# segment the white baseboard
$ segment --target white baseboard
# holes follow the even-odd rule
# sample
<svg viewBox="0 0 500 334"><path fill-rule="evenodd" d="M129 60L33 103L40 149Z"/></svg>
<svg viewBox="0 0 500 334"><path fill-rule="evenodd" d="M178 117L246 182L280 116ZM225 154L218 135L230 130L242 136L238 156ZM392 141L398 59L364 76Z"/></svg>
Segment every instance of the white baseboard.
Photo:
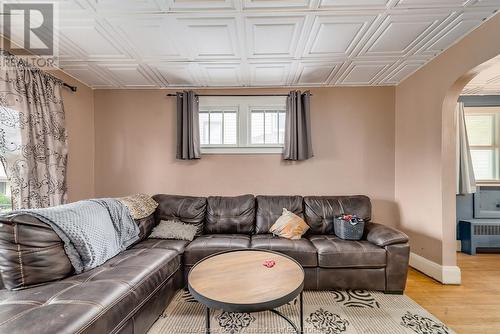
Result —
<svg viewBox="0 0 500 334"><path fill-rule="evenodd" d="M409 262L410 266L444 284L461 284L461 272L459 266L443 266L414 253L410 253L410 257Z"/></svg>

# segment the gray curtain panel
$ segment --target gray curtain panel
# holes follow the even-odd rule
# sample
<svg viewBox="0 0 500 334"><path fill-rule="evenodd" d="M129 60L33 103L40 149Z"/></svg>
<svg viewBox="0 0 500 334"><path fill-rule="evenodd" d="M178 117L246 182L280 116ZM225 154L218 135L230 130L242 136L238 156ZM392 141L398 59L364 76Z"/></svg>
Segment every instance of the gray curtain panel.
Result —
<svg viewBox="0 0 500 334"><path fill-rule="evenodd" d="M200 144L199 121L199 109L198 98L193 91L186 91L177 93L177 150L176 159L189 160L200 159Z"/></svg>
<svg viewBox="0 0 500 334"><path fill-rule="evenodd" d="M285 138L283 155L283 159L296 161L301 160L306 160L313 157L312 143L311 138L310 111L310 92L291 91L287 98L287 102L285 128Z"/></svg>
<svg viewBox="0 0 500 334"><path fill-rule="evenodd" d="M457 187L456 194L470 194L476 192L476 182L474 174L468 139L465 119L464 104L462 103L458 103L456 109L456 147L457 169Z"/></svg>
<svg viewBox="0 0 500 334"><path fill-rule="evenodd" d="M65 115L61 93L62 81L40 70L29 65L19 58L2 51L0 56L4 66L0 66L0 159L4 167L11 189L13 209L40 208L64 204L67 200L66 172L67 162L67 136L65 126Z"/></svg>

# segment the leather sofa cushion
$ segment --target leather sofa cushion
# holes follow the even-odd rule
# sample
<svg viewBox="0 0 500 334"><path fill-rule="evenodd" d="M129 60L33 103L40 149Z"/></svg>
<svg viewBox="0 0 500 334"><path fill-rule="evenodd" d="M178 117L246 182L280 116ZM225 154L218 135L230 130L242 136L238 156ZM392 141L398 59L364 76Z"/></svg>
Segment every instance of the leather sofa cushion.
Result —
<svg viewBox="0 0 500 334"><path fill-rule="evenodd" d="M0 270L3 283L7 289L19 289L51 281L58 280L68 276L73 272L73 268L64 250L64 245L62 241L50 226L43 223L34 217L26 215L16 215L8 218L2 217L0 220Z"/></svg>
<svg viewBox="0 0 500 334"><path fill-rule="evenodd" d="M131 318L137 309L144 303L171 277L177 272L180 266L180 258L176 251L161 249L129 249L116 256L101 266L87 272L48 284L19 291L0 291L0 333L111 333Z"/></svg>
<svg viewBox="0 0 500 334"><path fill-rule="evenodd" d="M304 219L303 212L303 198L300 196L256 196L256 203L257 208L256 217L256 225L255 234L268 234L270 228L282 214L283 208L285 208L295 214Z"/></svg>
<svg viewBox="0 0 500 334"><path fill-rule="evenodd" d="M243 249L250 248L250 236L238 234L213 234L209 235L202 235L191 242L186 248L183 257L183 262L185 266L192 266L205 257L214 254L218 252L236 249Z"/></svg>
<svg viewBox="0 0 500 334"><path fill-rule="evenodd" d="M148 239L138 244L133 247L135 249L144 249L142 248L151 249L156 249L154 248L162 249L173 250L180 254L184 252L185 248L190 242L185 240L161 239L157 239L151 238L153 239Z"/></svg>
<svg viewBox="0 0 500 334"><path fill-rule="evenodd" d="M253 235L251 239L251 248L257 249L277 251L293 258L304 267L317 267L318 262L316 249L311 242L307 239L292 240L274 236L270 234L261 234L257 235Z"/></svg>
<svg viewBox="0 0 500 334"><path fill-rule="evenodd" d="M319 267L324 268L380 268L386 266L386 253L385 249L374 245L367 241L359 241L343 240L333 235L313 235L308 238L317 250Z"/></svg>
<svg viewBox="0 0 500 334"><path fill-rule="evenodd" d="M255 209L255 199L253 195L241 195L243 196L229 197L221 197L219 196L207 198L207 208L205 229L206 233L226 233L249 234L254 231Z"/></svg>
<svg viewBox="0 0 500 334"><path fill-rule="evenodd" d="M156 225L154 214L153 214L143 218L135 220L139 228L139 241L145 240L151 233L153 229Z"/></svg>
<svg viewBox="0 0 500 334"><path fill-rule="evenodd" d="M200 197L184 196L160 194L153 196L153 199L159 203L159 205L155 212L156 224L161 220L175 220L190 224L196 225L199 227L197 235L200 235L203 231L203 224L206 212L206 197Z"/></svg>
<svg viewBox="0 0 500 334"><path fill-rule="evenodd" d="M310 196L304 197L304 214L306 223L310 226L309 234L333 234L333 221L335 216L344 213L354 214L368 221L371 219L371 203L368 197L360 195L354 196Z"/></svg>
<svg viewBox="0 0 500 334"><path fill-rule="evenodd" d="M408 242L409 240L408 236L402 232L387 226L375 223L370 223L365 226L366 238L367 240L376 245L382 247L394 244L403 244Z"/></svg>

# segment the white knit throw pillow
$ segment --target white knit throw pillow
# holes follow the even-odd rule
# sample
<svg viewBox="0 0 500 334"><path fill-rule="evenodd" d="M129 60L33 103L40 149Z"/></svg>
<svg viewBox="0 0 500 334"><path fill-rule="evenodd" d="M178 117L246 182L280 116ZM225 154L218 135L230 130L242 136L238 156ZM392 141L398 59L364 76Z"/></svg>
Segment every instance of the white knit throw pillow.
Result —
<svg viewBox="0 0 500 334"><path fill-rule="evenodd" d="M149 238L172 239L192 241L196 235L197 229L197 225L183 223L179 221L170 220L168 221L161 221L153 230L149 237Z"/></svg>

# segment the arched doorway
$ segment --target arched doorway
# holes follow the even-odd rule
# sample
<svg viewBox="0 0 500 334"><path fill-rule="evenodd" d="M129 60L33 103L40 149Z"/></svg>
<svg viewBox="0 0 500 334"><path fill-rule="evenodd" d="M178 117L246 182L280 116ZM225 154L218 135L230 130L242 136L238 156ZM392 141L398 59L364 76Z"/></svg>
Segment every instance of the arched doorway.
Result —
<svg viewBox="0 0 500 334"><path fill-rule="evenodd" d="M460 77L450 89L443 104L443 119L451 113L459 96L464 107L470 148L468 152L472 155L471 163L476 177L478 192L481 187L488 203L493 200L500 201L497 191L490 186L498 184L499 174L499 153L496 147L500 141L499 137L500 103L500 83L494 84L500 77L500 55L476 67L471 71ZM446 210L451 214L456 213L456 222L462 221L470 223L462 223L462 228L474 228L472 224L477 224L491 231L488 224L495 224L495 222L477 218L494 217L493 212L489 211L485 214L481 214L474 209L474 194L464 193L456 195L456 210L451 213L452 207ZM464 253L460 254L458 264L460 266L469 263L479 266L487 260L483 258L469 258L466 254L475 253L475 248L470 250L469 236L464 241ZM456 245L454 238L454 231L458 232L457 225L453 224L445 232L448 237L443 245L448 248L450 255L455 247L457 251L461 251L461 244ZM444 142L443 147L449 146L449 143ZM491 191L484 192L485 187ZM463 233L462 238L469 234ZM453 136L454 141L457 136Z"/></svg>
<svg viewBox="0 0 500 334"><path fill-rule="evenodd" d="M396 117L395 200L399 209L400 217L398 228L402 228L411 238L411 251L410 264L415 268L443 283L458 284L461 276L456 260L456 219L455 138L454 111L458 97L464 86L481 70L482 66L488 66L488 61L500 54L500 44L491 41L498 40L497 36L500 29L500 15L497 15L398 85L396 89Z"/></svg>

